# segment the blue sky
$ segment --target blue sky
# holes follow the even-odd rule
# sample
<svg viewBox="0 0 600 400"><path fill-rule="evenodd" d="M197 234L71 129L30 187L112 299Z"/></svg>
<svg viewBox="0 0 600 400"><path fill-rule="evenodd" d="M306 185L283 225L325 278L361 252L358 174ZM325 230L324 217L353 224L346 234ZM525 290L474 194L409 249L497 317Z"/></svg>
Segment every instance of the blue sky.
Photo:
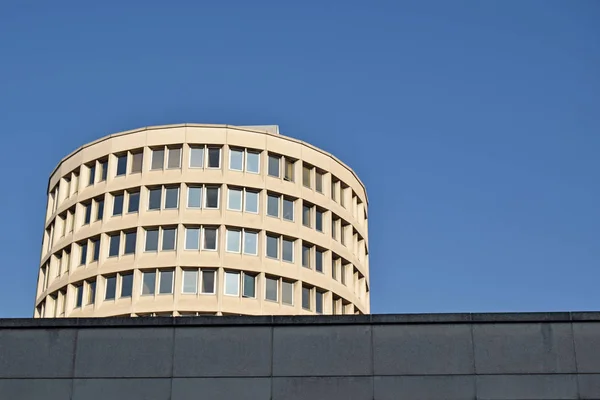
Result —
<svg viewBox="0 0 600 400"><path fill-rule="evenodd" d="M537 311L599 309L600 298L600 3L593 1L398 1L288 2L258 1L201 1L7 2L0 4L0 120L2 124L4 195L0 197L2 262L0 266L0 317L31 316L45 211L47 178L59 159L82 144L107 134L149 125L187 122L241 124L279 124L282 132L332 152L356 170L367 187L369 197L372 312Z"/></svg>

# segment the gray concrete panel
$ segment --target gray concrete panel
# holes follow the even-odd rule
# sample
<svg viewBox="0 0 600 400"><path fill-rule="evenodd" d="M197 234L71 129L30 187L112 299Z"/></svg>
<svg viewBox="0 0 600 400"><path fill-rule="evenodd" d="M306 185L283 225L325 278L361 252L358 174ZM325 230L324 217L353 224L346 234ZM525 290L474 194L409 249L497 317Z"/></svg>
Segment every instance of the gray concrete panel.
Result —
<svg viewBox="0 0 600 400"><path fill-rule="evenodd" d="M175 335L174 376L179 377L200 377L271 376L271 327L250 327L237 327L177 328Z"/></svg>
<svg viewBox="0 0 600 400"><path fill-rule="evenodd" d="M72 382L71 379L0 379L0 399L13 400L61 400L70 399Z"/></svg>
<svg viewBox="0 0 600 400"><path fill-rule="evenodd" d="M128 379L74 379L73 394L72 400L170 400L171 384L171 379L159 379L155 378L141 379L132 378Z"/></svg>
<svg viewBox="0 0 600 400"><path fill-rule="evenodd" d="M319 376L372 375L371 334L371 327L367 325L357 325L355 326L301 326L275 327L273 334L273 376Z"/></svg>
<svg viewBox="0 0 600 400"><path fill-rule="evenodd" d="M411 400L415 399L422 400L460 400L475 399L476 392L474 376L374 376L374 398L378 400Z"/></svg>
<svg viewBox="0 0 600 400"><path fill-rule="evenodd" d="M73 372L73 360L75 348L75 340L77 333L75 329L8 329L0 331L0 378L48 378L71 377Z"/></svg>
<svg viewBox="0 0 600 400"><path fill-rule="evenodd" d="M271 378L174 378L173 383L171 400L244 400L271 400Z"/></svg>
<svg viewBox="0 0 600 400"><path fill-rule="evenodd" d="M438 374L442 375L457 374L474 374L474 364L471 328L470 324L440 324L436 325L373 325L373 341L374 375L423 375Z"/></svg>
<svg viewBox="0 0 600 400"><path fill-rule="evenodd" d="M573 323L573 329L575 346L575 350L577 361L577 369L579 373L596 373L600 372L600 323L588 322L590 323Z"/></svg>
<svg viewBox="0 0 600 400"><path fill-rule="evenodd" d="M477 376L477 400L561 400L578 399L577 379L576 375L564 375L555 374L551 375L497 375Z"/></svg>
<svg viewBox="0 0 600 400"><path fill-rule="evenodd" d="M528 373L533 374L556 373L576 373L575 357L571 325L567 323L532 323L526 324L500 323L498 324L474 324L473 329L476 373L481 374L495 374Z"/></svg>
<svg viewBox="0 0 600 400"><path fill-rule="evenodd" d="M373 384L372 377L281 377L273 379L273 393L272 400L315 400L319 399L336 400L373 400Z"/></svg>
<svg viewBox="0 0 600 400"><path fill-rule="evenodd" d="M174 328L126 328L100 329L84 329L80 331L77 343L77 353L75 365L75 377L103 378L110 377L167 377L171 375L172 369L172 356Z"/></svg>
<svg viewBox="0 0 600 400"><path fill-rule="evenodd" d="M579 391L580 399L592 400L596 400L600 399L600 374L578 374Z"/></svg>

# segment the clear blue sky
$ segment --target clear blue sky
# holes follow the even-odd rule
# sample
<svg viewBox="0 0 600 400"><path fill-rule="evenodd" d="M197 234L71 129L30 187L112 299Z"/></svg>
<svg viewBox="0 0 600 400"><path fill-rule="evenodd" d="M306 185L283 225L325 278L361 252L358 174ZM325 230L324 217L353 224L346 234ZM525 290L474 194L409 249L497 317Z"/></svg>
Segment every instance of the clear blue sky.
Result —
<svg viewBox="0 0 600 400"><path fill-rule="evenodd" d="M367 186L369 197L372 312L411 312L591 310L600 308L600 23L600 1L312 1L240 1L201 1L5 2L0 5L0 109L3 185L1 204L0 317L31 316L45 211L47 178L59 159L80 145L107 134L148 125L188 122L240 124L280 124L281 132L330 151L354 168Z"/></svg>

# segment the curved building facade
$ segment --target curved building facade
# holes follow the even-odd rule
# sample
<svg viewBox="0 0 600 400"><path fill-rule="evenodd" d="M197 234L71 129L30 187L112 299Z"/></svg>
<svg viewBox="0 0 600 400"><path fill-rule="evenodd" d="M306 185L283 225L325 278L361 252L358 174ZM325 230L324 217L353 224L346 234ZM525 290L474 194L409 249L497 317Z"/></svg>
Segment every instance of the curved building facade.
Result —
<svg viewBox="0 0 600 400"><path fill-rule="evenodd" d="M81 147L59 163L49 180L47 208L34 316L40 317L240 315L365 314L370 311L367 200L365 188L353 171L333 156L313 146L279 134L277 126L241 126L185 124L144 128L111 135Z"/></svg>

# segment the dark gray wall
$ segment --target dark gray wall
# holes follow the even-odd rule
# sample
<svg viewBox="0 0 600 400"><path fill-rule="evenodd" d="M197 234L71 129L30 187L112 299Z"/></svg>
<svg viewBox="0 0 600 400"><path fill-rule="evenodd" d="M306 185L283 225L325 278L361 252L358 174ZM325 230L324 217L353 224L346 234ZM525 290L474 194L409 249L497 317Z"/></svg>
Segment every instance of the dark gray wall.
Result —
<svg viewBox="0 0 600 400"><path fill-rule="evenodd" d="M521 400L600 399L600 313L545 313L541 314L458 314L292 317L234 317L20 320L0 320L0 399L109 400L275 399L296 400L302 399L379 400L413 399L417 400L510 399Z"/></svg>

